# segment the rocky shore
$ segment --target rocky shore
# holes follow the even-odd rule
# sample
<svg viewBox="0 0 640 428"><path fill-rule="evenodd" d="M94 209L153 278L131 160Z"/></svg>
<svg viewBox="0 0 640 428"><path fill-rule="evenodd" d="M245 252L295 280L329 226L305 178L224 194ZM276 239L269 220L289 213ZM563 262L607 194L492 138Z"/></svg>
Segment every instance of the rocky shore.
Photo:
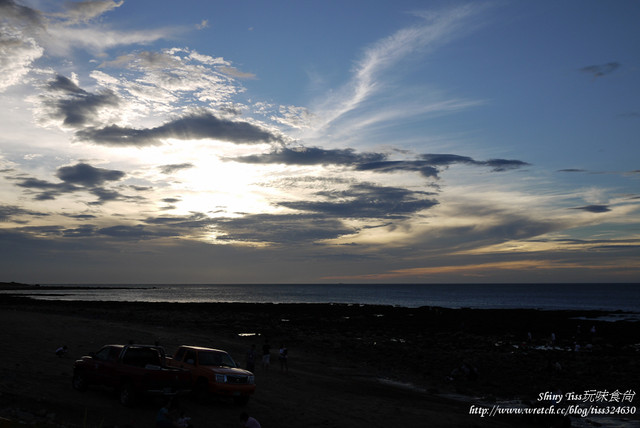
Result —
<svg viewBox="0 0 640 428"><path fill-rule="evenodd" d="M191 415L194 427L237 427L239 413L245 409L266 427L303 426L307 427L484 426L550 426L567 422L555 417L536 416L482 417L473 413L472 406L490 406L503 403L524 407L547 405L547 400L538 400L541 392L640 391L640 330L637 322L624 320L628 315L617 313L621 321L606 321L604 312L448 309L431 307L413 308L368 305L203 303L199 304L84 302L45 301L0 294L0 342L3 356L0 371L0 415L8 426L21 422L45 426L152 426L159 403L150 401L134 409L122 408L108 391L93 389L83 394L70 388L72 360L110 343L162 343L170 354L180 343L226 349L243 366L246 351L253 343L259 349L266 339L276 350L282 342L289 350L289 374L281 373L276 361L268 371L256 367L257 392L244 409L219 399L205 405L182 399L179 405ZM594 416L572 421L606 424L608 420ZM63 344L70 349L66 357L56 357L53 351ZM637 423L637 414L617 418L620 423Z"/></svg>

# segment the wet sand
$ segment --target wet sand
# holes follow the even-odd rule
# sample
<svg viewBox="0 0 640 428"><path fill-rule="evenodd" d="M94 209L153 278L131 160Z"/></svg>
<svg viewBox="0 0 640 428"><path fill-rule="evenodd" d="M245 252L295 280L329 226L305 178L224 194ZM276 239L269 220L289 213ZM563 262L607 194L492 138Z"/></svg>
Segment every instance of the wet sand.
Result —
<svg viewBox="0 0 640 428"><path fill-rule="evenodd" d="M245 352L253 343L259 349L266 338L272 343L272 365L268 371L256 367L257 391L245 408L217 398L201 404L185 397L177 403L190 416L195 427L236 427L242 410L257 418L264 427L378 427L425 426L434 427L549 426L560 421L548 416L481 417L470 413L471 406L506 405L507 400L521 407L549 405L536 399L541 392L640 391L639 323L627 321L607 322L597 318L606 314L595 312L516 310L485 310L315 304L190 304L39 301L0 294L0 341L2 360L0 367L0 416L16 426L19 421L47 426L120 427L152 427L161 402L148 399L135 408L121 407L112 392L95 387L84 393L71 389L72 361L109 343L162 343L170 354L182 343L225 349L243 366ZM281 342L289 349L289 373L282 373L275 357ZM55 357L54 350L64 344L69 348L67 357ZM588 421L606 424L607 420L592 415ZM556 342L551 344L551 333L555 333Z"/></svg>

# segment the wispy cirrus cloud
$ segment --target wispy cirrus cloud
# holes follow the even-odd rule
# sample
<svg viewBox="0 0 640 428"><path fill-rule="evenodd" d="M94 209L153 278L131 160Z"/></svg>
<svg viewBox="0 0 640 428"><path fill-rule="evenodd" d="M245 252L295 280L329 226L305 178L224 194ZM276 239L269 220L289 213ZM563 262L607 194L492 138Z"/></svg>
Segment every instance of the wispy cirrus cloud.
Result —
<svg viewBox="0 0 640 428"><path fill-rule="evenodd" d="M378 41L366 49L354 68L351 80L339 91L321 102L315 107L316 129L322 129L337 121L364 104L374 96L389 89L388 82L393 78L384 74L392 70L396 71L399 63L416 55L423 55L435 48L467 32L471 26L471 18L477 15L482 8L470 5L445 9L438 12L416 12L415 16L420 20L419 24L402 29L391 35ZM451 101L435 100L426 107L424 103L412 114L421 114L428 110L432 112L435 105L438 109L451 110L455 104L455 109L465 108L477 103L463 100ZM391 110L399 108L405 117L410 112L400 104L390 107L388 99L384 111L380 109L380 121L389 119ZM366 116L359 116L351 123L355 123L359 120L366 120ZM371 118L371 111L367 116Z"/></svg>
<svg viewBox="0 0 640 428"><path fill-rule="evenodd" d="M86 22L123 5L125 1L99 0L94 0L92 1L70 2L71 1L63 3L64 12L53 14L53 16L59 16L72 23Z"/></svg>

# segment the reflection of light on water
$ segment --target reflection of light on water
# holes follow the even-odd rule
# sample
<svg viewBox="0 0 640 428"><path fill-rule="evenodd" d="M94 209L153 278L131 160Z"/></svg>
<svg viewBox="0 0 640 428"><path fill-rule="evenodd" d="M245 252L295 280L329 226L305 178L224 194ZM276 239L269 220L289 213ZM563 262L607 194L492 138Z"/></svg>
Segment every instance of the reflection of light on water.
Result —
<svg viewBox="0 0 640 428"><path fill-rule="evenodd" d="M257 333L238 333L238 336L243 337L247 337L258 336L261 334Z"/></svg>
<svg viewBox="0 0 640 428"><path fill-rule="evenodd" d="M599 317L598 321L623 319L630 320L640 318L640 309L638 305L640 290L632 285L610 284L581 284L576 286L539 284L534 286L509 284L448 286L405 284L382 285L362 284L342 285L322 284L242 285L184 284L84 284L51 284L24 290L0 290L0 294L4 293L26 295L32 298L46 300L125 301L166 302L238 302L261 303L310 303L347 304L362 308L365 304L388 305L412 308L428 306L437 312L437 306L452 308L468 307L477 308L535 308L540 309L626 311L627 313L612 313L612 317ZM51 292L65 296L44 296ZM603 292L609 297L603 299Z"/></svg>
<svg viewBox="0 0 640 428"><path fill-rule="evenodd" d="M588 317L584 316L571 318L577 320L595 321L614 322L623 321L636 322L640 322L640 313L614 313L601 316L592 317Z"/></svg>

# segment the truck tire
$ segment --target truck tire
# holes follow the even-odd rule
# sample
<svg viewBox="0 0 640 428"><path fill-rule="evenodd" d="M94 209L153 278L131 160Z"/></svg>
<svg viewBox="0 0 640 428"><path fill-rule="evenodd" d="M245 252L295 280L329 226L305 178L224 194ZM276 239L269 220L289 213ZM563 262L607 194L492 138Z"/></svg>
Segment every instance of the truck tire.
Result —
<svg viewBox="0 0 640 428"><path fill-rule="evenodd" d="M129 407L135 404L136 400L136 392L133 385L130 381L125 381L120 387L118 391L119 399L120 403L125 406Z"/></svg>
<svg viewBox="0 0 640 428"><path fill-rule="evenodd" d="M72 380L72 384L73 388L77 390L82 392L86 391L88 387L88 383L84 375L79 371L74 371L73 377Z"/></svg>

